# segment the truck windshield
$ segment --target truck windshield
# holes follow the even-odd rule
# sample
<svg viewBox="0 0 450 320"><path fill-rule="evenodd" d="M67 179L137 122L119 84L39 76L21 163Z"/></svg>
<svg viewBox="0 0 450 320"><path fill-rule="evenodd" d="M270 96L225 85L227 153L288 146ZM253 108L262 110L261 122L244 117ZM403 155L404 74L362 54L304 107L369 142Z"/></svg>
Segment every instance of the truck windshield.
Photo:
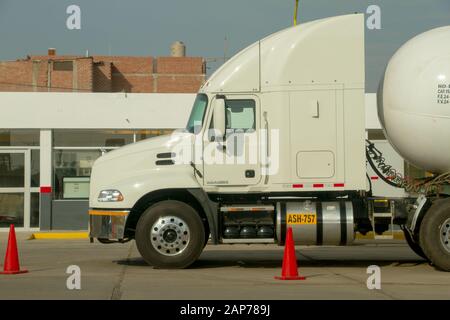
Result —
<svg viewBox="0 0 450 320"><path fill-rule="evenodd" d="M203 122L204 116L208 102L208 98L207 95L203 94L198 94L196 98L186 127L187 131L193 133L196 131L195 128L201 127Z"/></svg>

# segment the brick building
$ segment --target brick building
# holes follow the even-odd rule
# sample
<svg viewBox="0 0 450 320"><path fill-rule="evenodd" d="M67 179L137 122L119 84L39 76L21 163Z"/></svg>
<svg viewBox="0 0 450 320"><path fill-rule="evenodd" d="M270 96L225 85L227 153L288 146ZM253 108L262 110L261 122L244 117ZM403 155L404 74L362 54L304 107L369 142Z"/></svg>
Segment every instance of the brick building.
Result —
<svg viewBox="0 0 450 320"><path fill-rule="evenodd" d="M204 58L198 57L174 56L166 57L156 57L146 56L142 57L128 56L58 56L55 49L49 49L47 55L37 56L29 56L25 59L13 61L0 61L0 91L31 92L118 92L141 93L192 93L197 91L205 79L206 70Z"/></svg>
<svg viewBox="0 0 450 320"><path fill-rule="evenodd" d="M70 195L71 181L76 181L76 190L89 190L90 173L93 162L104 153L128 144L163 134L169 134L175 129L184 128L197 91L205 80L206 72L205 60L200 57L186 57L184 44L176 41L171 47L171 57L95 56L75 56L57 55L55 49L49 49L47 55L34 55L14 61L0 61L0 107L3 107L0 128L0 232L12 223L19 229L87 229L88 194ZM126 92L130 94L111 94L111 92ZM14 193L9 192L9 188L16 188Z"/></svg>

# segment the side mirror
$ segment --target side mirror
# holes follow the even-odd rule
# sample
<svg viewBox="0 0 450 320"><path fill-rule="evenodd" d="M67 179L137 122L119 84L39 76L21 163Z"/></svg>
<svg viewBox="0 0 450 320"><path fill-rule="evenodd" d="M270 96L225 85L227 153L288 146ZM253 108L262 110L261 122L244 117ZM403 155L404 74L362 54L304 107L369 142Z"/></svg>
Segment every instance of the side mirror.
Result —
<svg viewBox="0 0 450 320"><path fill-rule="evenodd" d="M225 99L221 97L222 98L216 98L214 103L213 118L213 123L215 132L217 132L217 136L219 136L223 137L225 133Z"/></svg>

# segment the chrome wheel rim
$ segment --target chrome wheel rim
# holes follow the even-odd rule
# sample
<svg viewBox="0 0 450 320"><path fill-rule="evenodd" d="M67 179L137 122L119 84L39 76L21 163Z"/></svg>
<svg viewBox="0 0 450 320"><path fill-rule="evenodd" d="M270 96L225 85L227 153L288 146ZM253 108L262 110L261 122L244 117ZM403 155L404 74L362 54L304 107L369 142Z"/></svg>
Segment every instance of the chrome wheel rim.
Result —
<svg viewBox="0 0 450 320"><path fill-rule="evenodd" d="M440 229L440 236L441 242L444 248L450 253L450 229L450 218L443 223Z"/></svg>
<svg viewBox="0 0 450 320"><path fill-rule="evenodd" d="M153 225L151 231L151 242L154 248L161 254L167 256L173 256L181 254L185 250L189 243L190 237L190 231L185 221L178 217L172 216L165 216L159 218Z"/></svg>

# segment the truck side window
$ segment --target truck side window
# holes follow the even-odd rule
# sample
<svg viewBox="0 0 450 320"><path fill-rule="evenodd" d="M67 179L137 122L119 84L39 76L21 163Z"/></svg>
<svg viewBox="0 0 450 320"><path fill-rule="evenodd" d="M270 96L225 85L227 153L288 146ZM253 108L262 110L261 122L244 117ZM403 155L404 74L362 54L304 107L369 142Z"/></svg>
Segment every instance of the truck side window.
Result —
<svg viewBox="0 0 450 320"><path fill-rule="evenodd" d="M252 131L256 129L255 118L255 100L226 100L226 126L227 132L231 133L236 132L245 132Z"/></svg>

